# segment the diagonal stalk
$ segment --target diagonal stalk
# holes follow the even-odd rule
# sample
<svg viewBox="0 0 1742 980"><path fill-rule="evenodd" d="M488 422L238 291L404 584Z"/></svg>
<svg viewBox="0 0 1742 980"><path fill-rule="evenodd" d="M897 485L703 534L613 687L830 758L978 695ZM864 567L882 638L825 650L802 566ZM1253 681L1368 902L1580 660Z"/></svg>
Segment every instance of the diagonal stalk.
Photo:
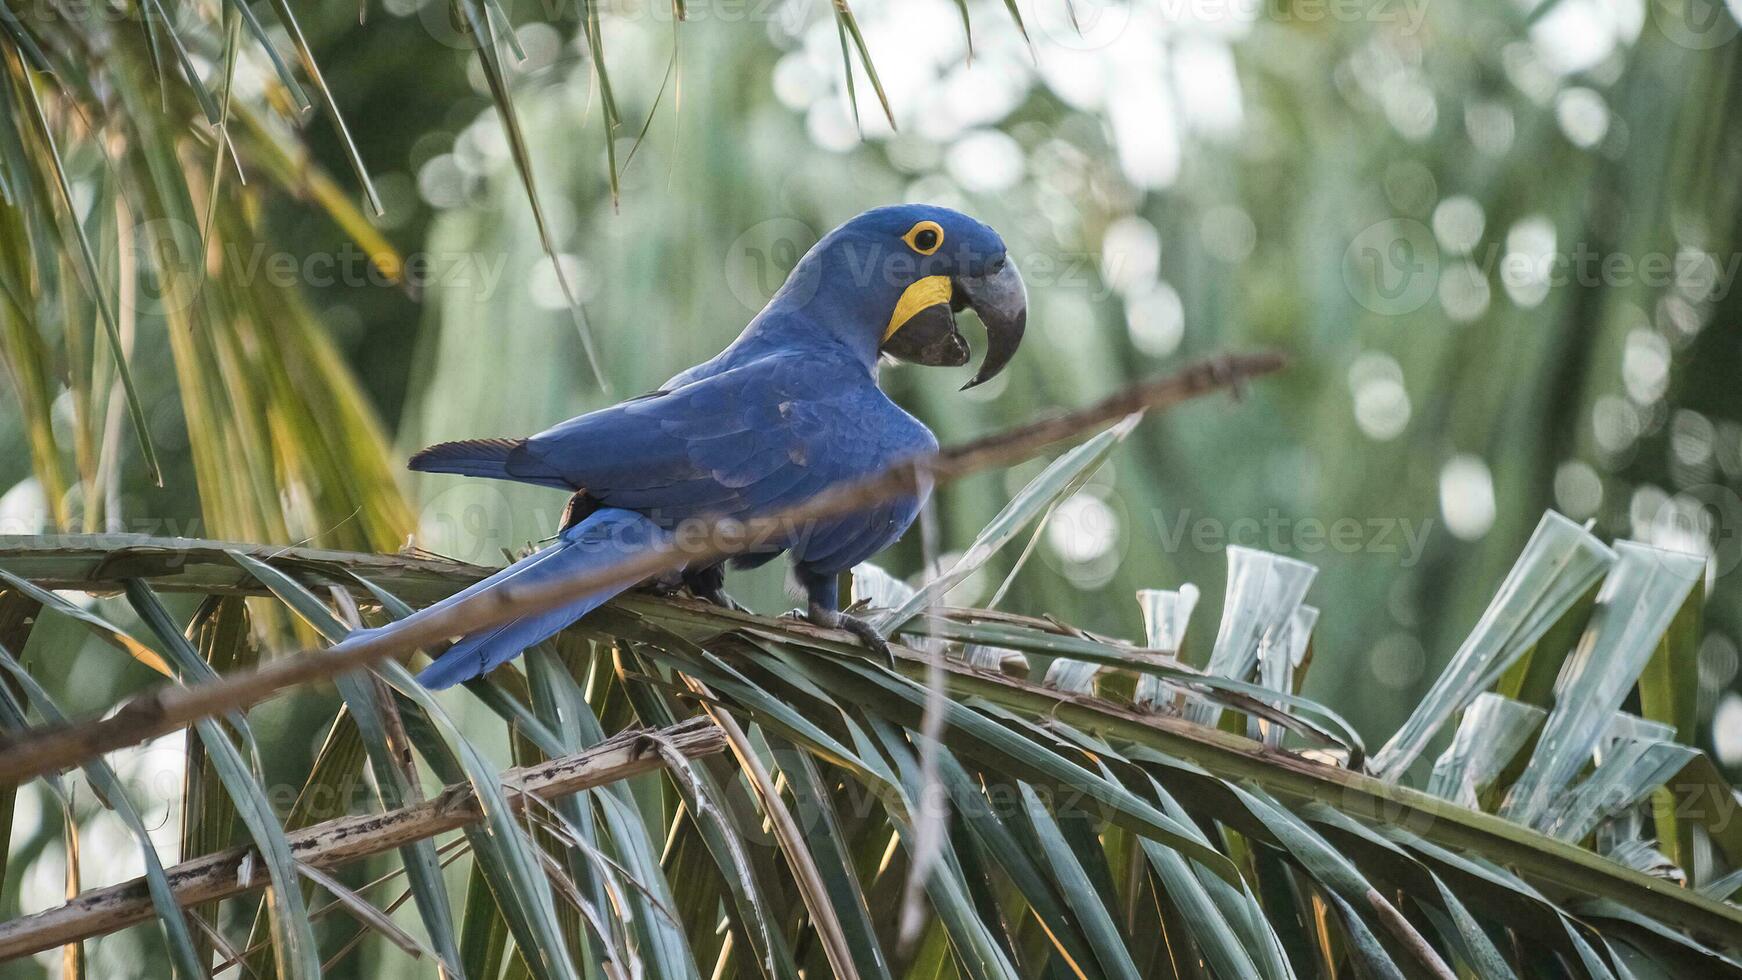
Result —
<svg viewBox="0 0 1742 980"><path fill-rule="evenodd" d="M1278 354L1262 353L1211 358L1171 375L1138 383L1083 409L1049 416L945 451L900 462L872 477L831 487L793 507L746 520L703 520L677 530L670 542L591 574L524 588L509 584L399 629L332 648L305 650L204 684L151 690L121 705L106 718L62 726L46 726L0 740L0 785L10 785L191 724L195 720L254 704L290 687L316 682L444 641L557 607L592 593L640 582L670 570L735 555L784 532L912 493L921 485L951 482L977 472L1018 462L1059 441L1088 432L1133 413L1167 406L1280 369L1286 361Z"/></svg>

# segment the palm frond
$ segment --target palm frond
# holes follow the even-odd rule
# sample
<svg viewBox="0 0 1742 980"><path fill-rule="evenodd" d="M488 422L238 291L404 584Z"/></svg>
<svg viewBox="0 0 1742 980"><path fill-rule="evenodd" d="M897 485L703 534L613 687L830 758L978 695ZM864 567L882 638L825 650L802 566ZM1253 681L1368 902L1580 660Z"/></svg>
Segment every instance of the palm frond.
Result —
<svg viewBox="0 0 1742 980"><path fill-rule="evenodd" d="M7 68L0 127L0 208L13 241L4 271L4 353L30 424L34 467L50 501L48 527L144 527L140 516L119 511L139 484L131 475L138 463L148 485L176 479L187 503L172 519L198 521L213 533L287 542L318 538L353 547L388 547L404 539L412 521L386 466L380 425L293 284L264 272L255 211L269 190L298 194L329 183L296 146L257 118L266 105L232 100L228 81L219 107L187 61L195 39L182 37L148 3L143 24L101 22L100 11L63 11L29 22L37 53L26 56L18 39L0 40ZM342 196L311 194L391 274L398 260ZM61 447L47 422L55 378L75 395L71 441L76 482L66 479ZM178 396L189 439L174 439L176 458L161 461L160 403ZM274 179L248 186L218 179L227 154ZM161 41L174 48L183 71L172 84L154 61ZM138 452L122 452L110 405L123 406ZM158 343L134 345L136 334L167 339L167 361Z"/></svg>
<svg viewBox="0 0 1742 980"><path fill-rule="evenodd" d="M941 932L911 948L895 942L898 908L883 900L909 861L888 861L887 848L909 849L927 793L919 767L929 654L901 646L892 668L865 661L852 643L804 624L632 592L576 626L560 645L574 656L540 650L469 688L542 757L572 773L593 771L582 760L612 745L642 768L672 767L657 784L624 784L525 808L535 836L501 822L490 837L468 836L505 929L458 940L463 962L515 953L539 976L633 955L653 977L736 969L776 977L813 957L891 976L939 956L969 976L1025 976L1057 966L1089 976L1145 976L1196 961L1217 975L1306 976L1351 965L1381 973L1580 976L1637 962L1736 974L1742 910L1661 875L1720 888L1735 867L1718 819L1665 827L1646 819L1649 793L1716 776L1689 764L1700 753L1682 744L1679 766L1630 767L1618 784L1614 760L1650 758L1674 731L1662 725L1608 740L1541 739L1533 755L1554 761L1583 753L1557 806L1514 820L1501 816L1507 789L1542 785L1529 766L1485 766L1494 777L1454 799L1367 774L1291 735L1278 748L1245 737L1246 726L1194 724L1181 709L1212 704L1226 721L1263 710L1294 718L1301 699L1199 683L1214 676L1180 664L1157 673L1162 655L1104 640L1087 690L1047 687L1040 650L1085 654L1096 642L1055 623L988 611L935 609L896 634L908 643L942 645L947 709L937 744L948 831L921 890ZM132 548L53 546L0 539L0 565L38 588L116 589L279 596L306 616L343 630L316 586L395 614L474 582L483 569L418 558L140 540ZM332 841L359 817L317 824L287 835L296 859L329 869L489 815L522 806L488 788L503 780L441 720L448 711L391 661L386 668L414 747L451 786L432 802L385 807L383 837L329 854L303 842ZM1558 691L1583 690L1577 650L1607 648L1639 684L1650 663L1684 663L1686 593L1643 589L1619 566L1608 571ZM85 910L125 900L128 923L150 917L143 883L86 895L72 905L0 926L0 952L52 947L107 928ZM774 833L785 859L769 864L747 857L744 836L766 832L726 808L716 767L682 748L687 738L732 751L764 813L797 834ZM731 942L701 942L672 875L681 866L714 879L710 908ZM960 652L991 623L998 643L1037 656L1023 676L969 665ZM228 881L223 895L174 885L180 905L225 899L267 878L234 881L232 852L193 861L200 881ZM1589 693L1522 716L1548 733L1621 702ZM1137 675L1154 676L1176 696L1142 710L1122 696ZM1621 542L1615 553L1649 558L1664 582L1683 582L1677 556ZM1479 725L1496 695L1465 686L1465 725ZM1711 857L1679 865L1671 856L1691 853L1682 838L1720 845ZM1530 591L1544 575L1528 548L1515 575ZM1634 868L1638 849L1664 851L1655 875ZM563 942L562 909L583 925L584 943ZM807 908L804 944L780 925ZM603 718L631 730L604 740ZM664 861L645 848L669 837Z"/></svg>

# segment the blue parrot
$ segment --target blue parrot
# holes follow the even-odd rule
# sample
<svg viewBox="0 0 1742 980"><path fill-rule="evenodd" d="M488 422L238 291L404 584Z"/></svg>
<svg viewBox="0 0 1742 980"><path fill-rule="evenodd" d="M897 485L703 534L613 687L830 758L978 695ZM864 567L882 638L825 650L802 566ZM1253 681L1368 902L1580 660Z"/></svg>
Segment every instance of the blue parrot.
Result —
<svg viewBox="0 0 1742 980"><path fill-rule="evenodd" d="M424 617L510 582L546 582L593 572L667 541L685 520L754 517L789 507L834 485L874 475L903 460L936 451L934 433L888 398L878 385L878 364L883 355L929 366L964 366L971 355L953 314L973 308L988 331L987 356L964 388L984 382L1002 370L1018 348L1026 323L1026 288L999 235L981 222L942 206L904 205L868 210L825 235L796 265L783 285L734 342L712 359L678 374L653 393L574 418L527 438L470 439L433 445L410 458L411 470L517 481L572 492L560 532L552 544L413 617ZM837 576L895 542L916 519L924 494L887 501L762 541L730 561L734 567L755 567L788 551L812 622L850 632L887 657L887 644L868 623L840 611ZM459 639L418 675L431 688L444 688L485 674L593 611L623 589L611 589ZM723 565L712 559L686 568L659 584L723 604Z"/></svg>

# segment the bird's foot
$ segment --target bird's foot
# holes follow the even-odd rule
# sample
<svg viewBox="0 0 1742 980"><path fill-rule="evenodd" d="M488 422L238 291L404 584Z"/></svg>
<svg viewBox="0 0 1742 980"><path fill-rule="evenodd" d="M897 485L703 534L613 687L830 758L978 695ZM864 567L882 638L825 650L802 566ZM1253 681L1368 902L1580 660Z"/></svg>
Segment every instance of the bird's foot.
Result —
<svg viewBox="0 0 1742 980"><path fill-rule="evenodd" d="M748 612L748 608L740 604L724 591L725 569L724 564L716 564L705 568L688 570L683 573L683 584L692 596L714 605L730 610Z"/></svg>
<svg viewBox="0 0 1742 980"><path fill-rule="evenodd" d="M884 665L893 665L894 657L887 640L867 621L858 617L813 604L809 609L805 617L809 622L820 627L843 630L852 634Z"/></svg>

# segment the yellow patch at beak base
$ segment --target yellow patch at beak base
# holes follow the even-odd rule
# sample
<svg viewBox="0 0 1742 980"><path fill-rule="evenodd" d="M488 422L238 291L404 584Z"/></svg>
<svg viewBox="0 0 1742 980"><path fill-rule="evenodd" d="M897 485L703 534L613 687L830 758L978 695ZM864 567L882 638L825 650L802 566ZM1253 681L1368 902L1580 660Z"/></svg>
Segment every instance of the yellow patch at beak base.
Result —
<svg viewBox="0 0 1742 980"><path fill-rule="evenodd" d="M892 336L909 320L921 311L935 305L949 303L953 295L953 287L949 277L940 275L921 278L906 288L893 311L882 339L886 341Z"/></svg>

